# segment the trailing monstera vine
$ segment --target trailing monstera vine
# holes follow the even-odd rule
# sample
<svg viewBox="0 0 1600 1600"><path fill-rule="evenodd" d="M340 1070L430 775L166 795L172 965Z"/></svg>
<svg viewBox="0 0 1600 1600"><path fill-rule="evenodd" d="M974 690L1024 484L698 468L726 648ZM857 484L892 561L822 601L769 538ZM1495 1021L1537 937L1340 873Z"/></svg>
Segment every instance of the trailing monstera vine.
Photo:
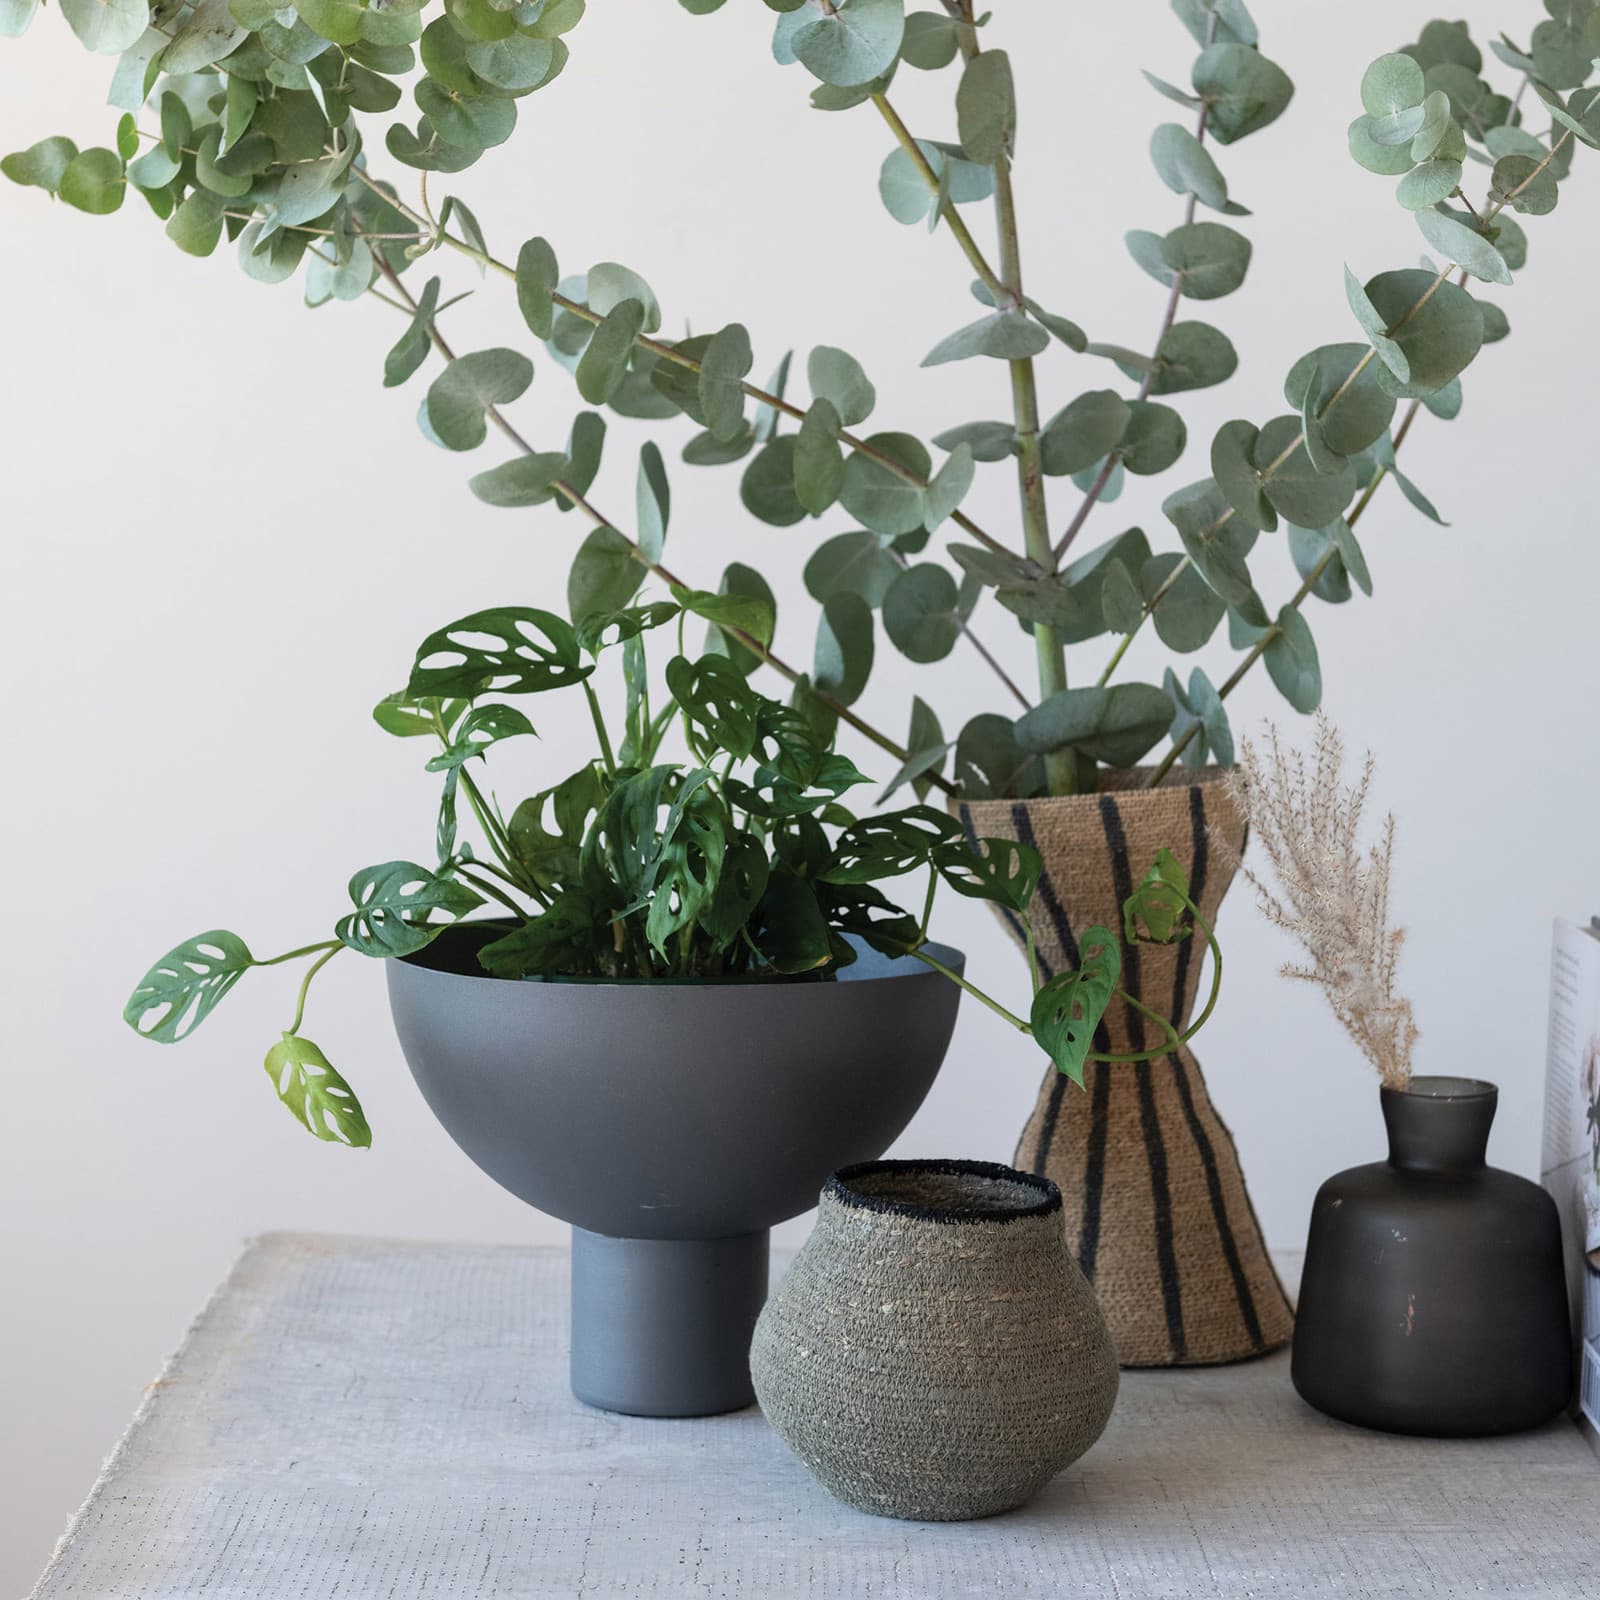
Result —
<svg viewBox="0 0 1600 1600"><path fill-rule="evenodd" d="M319 1139L366 1146L371 1134L354 1091L301 1028L311 979L344 948L378 960L414 955L457 920L490 905L505 916L477 960L496 979L830 979L856 959L858 945L927 962L1039 1043L1059 1069L1081 1083L1086 1059L1123 1059L1091 1051L1096 1025L1119 990L1120 944L1106 928L1086 931L1080 968L1043 980L1035 963L1030 1016L1017 1016L952 971L927 944L938 887L1024 915L1042 870L1036 851L1006 839L970 840L949 814L924 805L858 819L842 800L866 778L807 717L754 691L741 667L724 653L683 654L683 623L692 614L768 638L773 614L766 602L678 590L673 599L585 612L577 626L541 608L509 607L465 616L422 642L407 686L375 707L374 718L388 733L437 745L425 766L442 780L432 861L388 861L355 872L332 937L263 961L229 930L202 932L160 958L129 997L124 1019L144 1037L167 1044L187 1038L249 968L305 960L294 1018L267 1055L265 1067L286 1107ZM583 690L593 721L599 755L505 813L472 774L494 746L535 732L529 716L510 700L574 686ZM1163 851L1124 907L1128 941L1169 944L1200 931L1213 952L1212 1002L1220 982L1220 951L1190 897L1181 867ZM621 721L608 725L591 680L603 652L621 654L626 697ZM928 875L919 916L902 910L878 883L921 871ZM648 635L676 622L679 647L653 685L645 653ZM1159 1054L1196 1032L1204 1016L1181 1035L1161 1017ZM475 848L457 819L463 801L479 832ZM662 759L669 736L679 740L687 759Z"/></svg>

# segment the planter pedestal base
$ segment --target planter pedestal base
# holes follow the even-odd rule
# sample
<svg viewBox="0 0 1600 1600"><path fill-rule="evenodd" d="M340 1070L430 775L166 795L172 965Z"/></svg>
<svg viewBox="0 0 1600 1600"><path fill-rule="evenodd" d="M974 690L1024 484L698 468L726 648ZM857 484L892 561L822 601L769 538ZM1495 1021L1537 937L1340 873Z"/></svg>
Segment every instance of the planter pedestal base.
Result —
<svg viewBox="0 0 1600 1600"><path fill-rule="evenodd" d="M571 1386L578 1400L604 1410L642 1416L679 1417L710 1415L741 1409L754 1403L748 1354L755 1324L768 1293L769 1231L705 1240L617 1238L573 1228Z"/></svg>

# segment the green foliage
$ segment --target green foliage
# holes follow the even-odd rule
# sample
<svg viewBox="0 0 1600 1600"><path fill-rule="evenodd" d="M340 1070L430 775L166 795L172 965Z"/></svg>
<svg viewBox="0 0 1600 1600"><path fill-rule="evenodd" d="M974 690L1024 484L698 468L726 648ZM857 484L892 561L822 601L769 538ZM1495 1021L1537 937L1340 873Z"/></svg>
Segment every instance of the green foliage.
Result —
<svg viewBox="0 0 1600 1600"><path fill-rule="evenodd" d="M517 511L553 504L585 528L562 548L568 617L524 605L477 612L426 639L406 688L374 713L391 733L436 738L435 865L393 861L357 876L353 905L324 946L395 955L490 900L518 916L486 956L493 971L635 976L831 972L855 937L912 942L927 931L865 880L829 878L829 830L852 823L842 800L863 776L830 746L841 719L879 746L892 793L1026 797L1091 785L1098 765L1127 766L1171 740L1156 769L1233 759L1223 697L1257 659L1295 708L1315 706L1322 688L1306 603L1347 603L1372 584L1353 526L1384 479L1425 516L1439 515L1395 455L1420 406L1441 421L1461 412L1465 369L1509 328L1504 312L1454 282L1460 272L1503 287L1527 265L1526 219L1558 204L1578 148L1600 145L1600 11L1588 0L1551 0L1525 51L1502 36L1491 53L1529 83L1518 98L1461 23L1438 21L1370 66L1350 104L1349 151L1415 220L1431 265L1345 272L1358 336L1285 352L1284 414L1230 420L1202 447L1211 475L1164 496L1168 548L1155 551L1140 528L1076 545L1086 518L1126 480L1178 467L1189 447L1184 394L1228 382L1239 366L1226 305L1255 269L1227 172L1234 144L1274 126L1294 94L1241 0L1172 0L1190 64L1146 79L1174 110L1149 143L1156 178L1174 195L1126 237L1135 265L1152 280L1150 329L1091 340L1038 262L1023 293L1013 171L1019 104L999 18L893 0L773 0L772 53L829 113L875 104L859 124L894 134L876 182L892 218L951 235L975 275L976 321L952 313L925 360L938 393L963 396L1003 378L1011 417L950 423L928 443L876 416L879 395L855 356L817 344L804 363L809 396L789 397L790 357L759 387L750 332L699 304L665 310L641 272L615 261L563 276L552 244L535 235L502 261L467 205L410 175L462 172L515 135L520 103L566 71L584 0L311 0L289 12L264 0L207 0L152 12L142 0L62 0L66 21L87 48L116 57L104 143L85 149L58 135L0 159L0 174L93 215L142 198L180 251L207 256L228 242L247 277L301 285L313 307L380 295L403 312L380 376L390 388L418 379L420 431L453 452L505 437L508 457L469 476L484 503ZM693 466L739 465L739 502L769 529L819 528L803 568L820 616L806 673L775 656L772 590L752 564L732 563L714 592L697 588L691 549L662 566L672 506L664 433L683 417L682 460ZM948 732L933 704L914 697L902 742L872 726L878 635L917 665L969 648L995 620L1031 633L1039 688ZM597 720L600 682L621 686L620 715L597 729L598 758L503 817L472 774L533 723L511 698L580 685ZM129 1004L136 1027L169 1040L194 1026L254 959L232 935L212 933L172 953ZM279 1094L314 1132L361 1143L360 1109L295 1020L272 1069ZM923 819L931 877L1016 910L1030 881L1026 855L994 843L977 850ZM1080 1071L1107 967L1085 962L1035 1013L1059 1066ZM529 335L585 400L566 440L535 447L506 413L534 381ZM515 297L510 343L455 354L442 325L462 296L446 263L463 266L469 291ZM1214 683L1200 666L1154 683L1112 681L1145 622L1176 655L1226 647L1243 661ZM602 471L608 412L664 427L636 458L630 528ZM945 104L912 130L890 99L903 65ZM1157 867L1131 925L1156 938L1177 887ZM978 476L990 464L1018 485L1018 531L1010 538ZM673 623L680 643L663 683L648 672L650 637ZM1092 368L1076 393L1037 396L1077 356ZM24 30L36 0L0 0L0 34ZM758 668L789 679L790 706L757 693ZM540 600L550 602L561 568L539 545ZM817 296L861 290L840 264ZM680 0L686 30L721 2ZM994 199L1000 239L988 241L976 206ZM546 118L544 141L560 150L573 129ZM1076 664L1077 648L1098 639L1109 659ZM698 658L684 640L690 617L707 630ZM595 676L608 649L620 672Z"/></svg>
<svg viewBox="0 0 1600 1600"><path fill-rule="evenodd" d="M362 1149L371 1146L371 1131L355 1093L313 1041L286 1031L266 1055L265 1069L281 1101L307 1130L320 1139Z"/></svg>
<svg viewBox="0 0 1600 1600"><path fill-rule="evenodd" d="M990 597L1038 637L1041 711L1068 678L1050 665L1059 648L1150 626L1178 654L1205 648L1230 607L1241 643L1307 700L1304 640L1271 620L1251 568L1256 534L1286 522L1292 573L1325 601L1351 594L1352 496L1382 474L1424 515L1439 515L1393 459L1396 402L1421 403L1441 421L1460 413L1464 368L1509 328L1503 312L1450 281L1457 270L1503 286L1526 265L1527 237L1516 219L1555 205L1575 147L1600 145L1600 88L1588 83L1600 37L1589 0L1554 0L1525 51L1501 36L1492 53L1530 81L1519 105L1493 85L1465 23L1437 21L1368 67L1347 141L1357 162L1391 180L1438 265L1347 277L1347 295L1365 340L1318 344L1288 366L1285 416L1228 422L1210 443L1211 479L1165 499L1180 553L1103 542L1090 560L1067 550L1094 501L1115 499L1127 474L1158 476L1182 462L1190 441L1179 396L1229 381L1239 360L1227 327L1175 315L1182 302L1220 302L1245 286L1252 255L1221 159L1232 145L1276 124L1294 95L1241 0L1172 0L1194 48L1187 76L1144 76L1186 118L1155 129L1150 159L1183 211L1126 236L1135 263L1158 284L1167 308L1150 344L1091 341L1077 323L1007 285L988 251L962 230L984 314L934 343L928 367L989 356L1030 392L1054 345L1112 363L1127 386L1089 387L1055 408L1036 437L1019 420L959 422L937 433L938 463L920 438L891 428L860 437L878 394L852 354L821 344L806 358L809 404L786 400L787 356L765 390L750 381L756 352L742 324L663 342L663 307L641 273L615 261L563 278L551 243L534 236L503 264L458 196L411 204L375 175L375 156L429 173L460 172L512 137L521 101L563 73L583 0L414 0L381 9L356 0L313 0L289 14L263 0L203 0L150 28L145 0L63 0L67 21L88 48L119 56L111 98L125 115L103 147L52 137L0 160L0 174L94 214L119 209L131 189L144 197L180 250L203 256L232 241L248 276L279 283L304 270L309 305L398 292L409 320L384 361L383 383L398 387L426 369L454 297L435 269L415 295L401 281L417 262L447 249L513 279L520 319L589 403L563 449L525 449L503 412L534 380L527 354L506 346L445 358L429 373L418 425L434 443L467 452L502 430L520 449L469 479L474 494L493 506L589 511L606 437L602 409L655 422L686 416L700 429L681 448L691 465L741 464L739 500L756 521L781 530L842 514L858 526L824 524L805 568L807 589L825 610L797 706L822 729L867 690L879 613L891 644L916 663L938 660L994 619ZM837 112L876 99L897 139L878 172L880 196L896 220L956 228L959 212L999 194L1004 236L1019 115L1011 62L989 19L889 0L773 1L773 55L816 79L815 106ZM646 442L635 478L633 527L591 526L571 557L566 604L575 624L571 658L503 643L512 693L577 681L589 671L577 636L639 637L632 597L664 550L671 495L661 446ZM991 793L993 776L1036 787L1034 757L978 719L953 740L930 735L926 708L910 747L882 737L898 781ZM1046 490L1024 487L1021 548L979 533L964 510L982 467L1016 458L1023 486L1069 477L1084 501L1064 536L1039 523ZM909 133L887 99L899 67L948 74L946 124ZM1172 693L1174 747L1162 764L1225 748ZM1051 748L1044 783L1069 789L1102 760L1080 742ZM761 662L738 625L711 619L706 645L748 674ZM764 579L740 562L724 578L725 597L771 601ZM467 693L486 656L438 670L439 693ZM0 32L22 32L34 0L4 0ZM1461 187L1474 162L1490 168L1487 195L1474 207ZM1540 138L1526 112L1540 107L1555 125ZM396 122L406 87L421 121ZM693 17L720 10L717 0L685 0Z"/></svg>

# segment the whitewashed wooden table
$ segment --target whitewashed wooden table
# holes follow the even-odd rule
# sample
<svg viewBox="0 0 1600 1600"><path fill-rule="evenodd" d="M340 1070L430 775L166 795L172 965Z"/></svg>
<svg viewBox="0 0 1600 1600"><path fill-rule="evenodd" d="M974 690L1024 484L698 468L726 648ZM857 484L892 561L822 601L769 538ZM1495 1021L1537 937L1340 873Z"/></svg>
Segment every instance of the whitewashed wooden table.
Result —
<svg viewBox="0 0 1600 1600"><path fill-rule="evenodd" d="M688 1422L623 1418L580 1407L566 1390L567 1255L556 1249L474 1248L279 1234L253 1243L157 1383L40 1581L37 1600L233 1600L420 1600L462 1596L737 1597L741 1600L907 1600L1026 1595L1058 1600L1290 1597L1600 1597L1600 1462L1570 1423L1499 1441L1432 1442L1373 1435L1320 1418L1293 1395L1285 1355L1222 1369L1129 1373L1105 1439L1024 1511L978 1524L909 1524L866 1517L830 1499L754 1412Z"/></svg>

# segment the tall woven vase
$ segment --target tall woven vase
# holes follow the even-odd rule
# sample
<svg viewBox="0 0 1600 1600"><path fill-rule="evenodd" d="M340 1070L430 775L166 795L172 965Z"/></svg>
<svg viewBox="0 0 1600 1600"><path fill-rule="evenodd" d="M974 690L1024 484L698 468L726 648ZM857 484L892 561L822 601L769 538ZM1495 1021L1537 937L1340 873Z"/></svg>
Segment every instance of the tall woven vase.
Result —
<svg viewBox="0 0 1600 1600"><path fill-rule="evenodd" d="M1293 1318L1248 1195L1232 1136L1213 1107L1197 1060L1187 1047L1142 1064L1089 1064L1083 1092L1055 1070L1048 1071L1014 1157L1016 1167L1051 1178L1062 1189L1068 1234L1085 1275L1093 1284L1126 1367L1226 1362L1262 1354L1289 1341ZM1195 902L1212 922L1235 868L1211 843L1209 829L1242 850L1247 825L1212 769L1197 777L1146 791L1142 772L1111 774L1098 794L1019 801L974 801L962 805L962 820L974 836L1004 836L1035 846L1045 869L1030 912L1041 969L1046 977L1078 963L1078 938L1089 925L1122 930L1121 904L1163 846L1185 865ZM1184 1027L1194 1008L1205 946L1196 936L1172 946L1122 945L1123 986L1144 1003ZM1113 1002L1096 1037L1096 1048L1113 1053L1143 1050L1153 1041L1152 1025L1124 1002ZM1008 931L1025 946L1022 923L1006 912Z"/></svg>

